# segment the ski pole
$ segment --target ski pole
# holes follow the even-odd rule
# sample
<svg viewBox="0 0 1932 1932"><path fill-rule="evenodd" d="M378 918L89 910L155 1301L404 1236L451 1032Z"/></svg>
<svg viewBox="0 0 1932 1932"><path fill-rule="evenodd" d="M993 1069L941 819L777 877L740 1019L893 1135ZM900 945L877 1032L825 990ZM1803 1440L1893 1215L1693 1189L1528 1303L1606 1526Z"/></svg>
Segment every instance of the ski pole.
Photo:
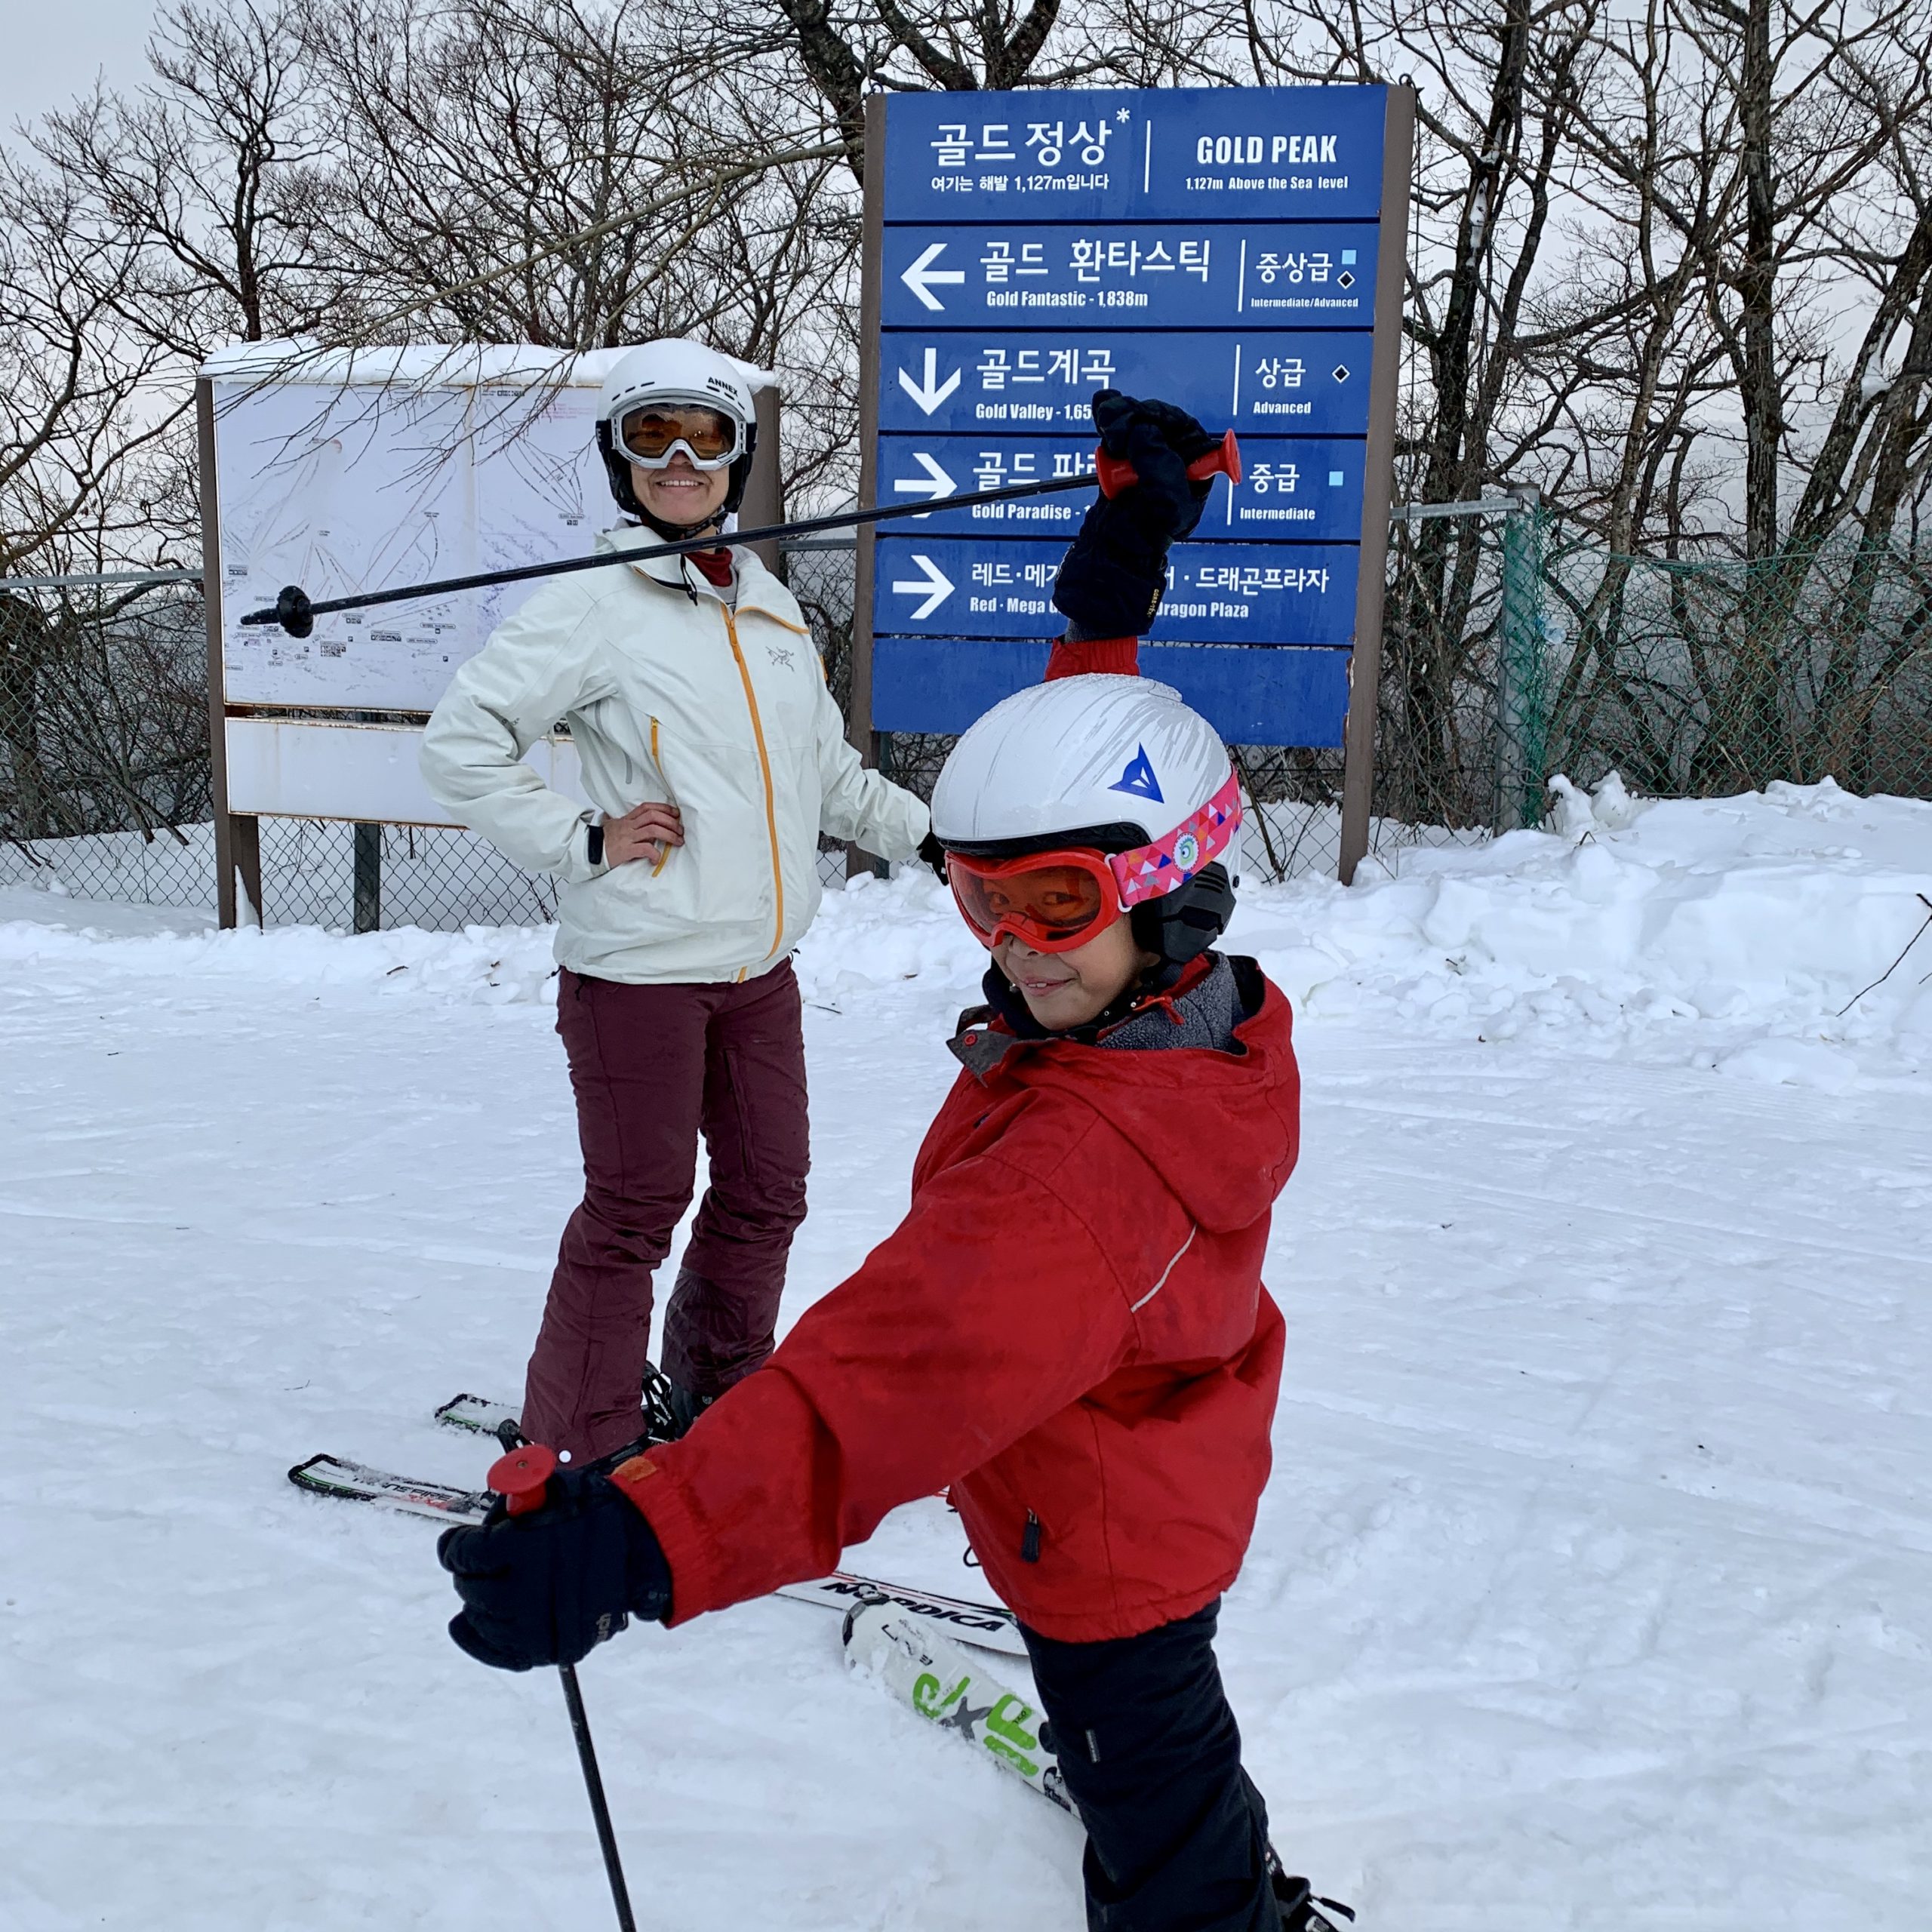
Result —
<svg viewBox="0 0 1932 1932"><path fill-rule="evenodd" d="M575 1743L621 1932L637 1932L575 1666L567 1663L558 1665ZM497 1459L485 1477L488 1487L503 1497L507 1512L514 1518L542 1508L547 1483L557 1466L557 1457L547 1447L528 1444Z"/></svg>
<svg viewBox="0 0 1932 1932"><path fill-rule="evenodd" d="M506 568L316 601L298 586L285 586L273 605L245 614L238 621L245 627L278 624L290 636L309 636L316 617L398 601L711 549L727 541L743 544L784 540L831 530L1095 487L1110 498L1139 481L1132 464L1097 450L1095 472L960 494L921 503L879 505L734 532L728 540L715 534L668 541L654 546ZM1198 482L1224 473L1236 485L1243 475L1235 432L1228 430L1220 444L1187 465L1188 475Z"/></svg>

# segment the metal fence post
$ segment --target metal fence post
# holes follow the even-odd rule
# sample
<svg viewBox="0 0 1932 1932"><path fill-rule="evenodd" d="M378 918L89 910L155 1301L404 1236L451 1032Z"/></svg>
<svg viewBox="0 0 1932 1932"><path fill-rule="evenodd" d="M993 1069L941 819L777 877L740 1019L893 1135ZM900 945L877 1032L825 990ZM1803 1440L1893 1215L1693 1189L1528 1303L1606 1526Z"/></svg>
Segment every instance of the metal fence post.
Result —
<svg viewBox="0 0 1932 1932"><path fill-rule="evenodd" d="M1540 823L1543 817L1549 730L1545 623L1543 602L1543 515L1534 491L1520 492L1522 508L1503 519L1501 535L1501 598L1497 659L1495 829L1499 833Z"/></svg>
<svg viewBox="0 0 1932 1932"><path fill-rule="evenodd" d="M352 869L353 931L358 934L378 931L381 921L383 826L380 823L357 822L353 825Z"/></svg>

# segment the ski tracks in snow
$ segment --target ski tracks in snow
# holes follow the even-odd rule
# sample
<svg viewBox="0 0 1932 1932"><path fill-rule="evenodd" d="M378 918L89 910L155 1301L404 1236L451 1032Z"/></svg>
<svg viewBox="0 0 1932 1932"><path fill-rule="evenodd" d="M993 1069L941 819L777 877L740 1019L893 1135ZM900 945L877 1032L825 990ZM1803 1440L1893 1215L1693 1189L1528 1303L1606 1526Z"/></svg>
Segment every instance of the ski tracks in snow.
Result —
<svg viewBox="0 0 1932 1932"><path fill-rule="evenodd" d="M1301 1807L1315 1862L1358 1857L1365 1835L1386 1847L1344 1876L1381 1922L1434 1927L1798 1927L1850 1912L1862 1923L1905 1927L1922 1918L1920 1806L1932 1774L1932 1503L1927 1500L1932 1309L1919 1209L1932 1158L1932 1107L1897 1090L1835 1096L1745 1089L1705 1075L1466 1044L1379 1041L1318 1031L1305 1036L1307 1154L1279 1217L1269 1280L1289 1318L1289 1374L1257 1555L1229 1602L1230 1681L1275 1680L1266 1722L1247 1727L1283 1843Z"/></svg>

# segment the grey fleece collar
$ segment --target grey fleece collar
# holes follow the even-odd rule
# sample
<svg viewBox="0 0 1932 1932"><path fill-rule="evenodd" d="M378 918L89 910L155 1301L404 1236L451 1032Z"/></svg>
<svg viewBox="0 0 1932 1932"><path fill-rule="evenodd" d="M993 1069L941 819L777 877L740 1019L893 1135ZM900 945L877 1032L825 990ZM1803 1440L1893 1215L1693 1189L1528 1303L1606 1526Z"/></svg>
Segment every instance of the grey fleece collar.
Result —
<svg viewBox="0 0 1932 1932"><path fill-rule="evenodd" d="M1235 972L1226 956L1216 955L1212 970L1198 984L1177 998L1158 1001L1132 1013L1092 1044L1102 1049L1140 1051L1189 1048L1232 1052L1239 1051L1234 1031L1244 1013ZM993 1027L994 1008L983 1005L963 1011L949 1048L963 1066L983 1081L1013 1050L1035 1044Z"/></svg>

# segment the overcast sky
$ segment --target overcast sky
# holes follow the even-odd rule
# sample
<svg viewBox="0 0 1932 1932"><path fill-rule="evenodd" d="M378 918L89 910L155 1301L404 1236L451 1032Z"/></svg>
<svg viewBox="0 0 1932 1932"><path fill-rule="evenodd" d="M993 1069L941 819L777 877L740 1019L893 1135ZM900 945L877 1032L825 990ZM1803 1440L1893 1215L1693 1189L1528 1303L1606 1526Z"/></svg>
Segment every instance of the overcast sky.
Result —
<svg viewBox="0 0 1932 1932"><path fill-rule="evenodd" d="M111 86L127 86L146 72L143 50L155 12L153 0L17 0L9 8L5 60L0 60L0 128L10 134L14 124L63 104L91 88L97 73L104 72Z"/></svg>

